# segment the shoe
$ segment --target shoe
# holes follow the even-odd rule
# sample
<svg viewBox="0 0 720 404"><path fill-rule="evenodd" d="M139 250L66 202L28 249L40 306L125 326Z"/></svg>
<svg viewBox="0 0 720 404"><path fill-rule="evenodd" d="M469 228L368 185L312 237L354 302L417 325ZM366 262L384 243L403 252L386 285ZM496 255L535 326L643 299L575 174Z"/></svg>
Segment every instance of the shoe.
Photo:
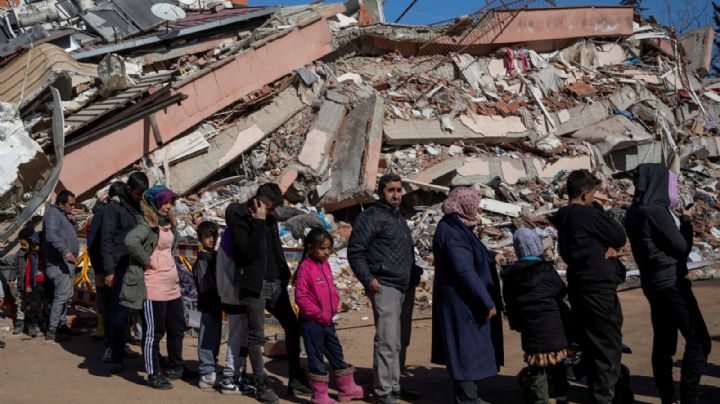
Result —
<svg viewBox="0 0 720 404"><path fill-rule="evenodd" d="M47 343L52 341L57 342L64 342L69 340L69 336L62 334L57 334L56 332L48 330L45 335L45 339Z"/></svg>
<svg viewBox="0 0 720 404"><path fill-rule="evenodd" d="M4 349L6 345L5 341L0 340L0 349Z"/></svg>
<svg viewBox="0 0 720 404"><path fill-rule="evenodd" d="M362 399L366 397L368 392L366 389L356 384L354 380L354 374L355 368L348 364L348 368L334 371L335 382L338 388L338 397L340 402L344 402L351 401L355 399ZM312 383L312 376L311 381Z"/></svg>
<svg viewBox="0 0 720 404"><path fill-rule="evenodd" d="M118 374L124 372L125 368L124 363L122 362L117 362L112 364L110 370L111 374Z"/></svg>
<svg viewBox="0 0 720 404"><path fill-rule="evenodd" d="M126 344L124 349L125 351L125 358L128 359L135 359L140 357L141 356L140 353L138 353L132 350L130 346L127 344Z"/></svg>
<svg viewBox="0 0 720 404"><path fill-rule="evenodd" d="M225 378L220 382L219 388L220 394L231 395L238 395L242 394L240 387L234 382L232 378Z"/></svg>
<svg viewBox="0 0 720 404"><path fill-rule="evenodd" d="M238 387L240 390L242 395L246 395L248 396L255 395L257 390L249 379L243 377L239 377L237 381L235 383Z"/></svg>
<svg viewBox="0 0 720 404"><path fill-rule="evenodd" d="M378 404L398 404L398 400L393 394L386 396L379 396L375 398L375 403Z"/></svg>
<svg viewBox="0 0 720 404"><path fill-rule="evenodd" d="M14 326L12 334L14 335L18 335L22 333L23 333L24 327L24 323L22 322L17 322Z"/></svg>
<svg viewBox="0 0 720 404"><path fill-rule="evenodd" d="M272 404L279 403L279 397L274 391L267 380L265 379L260 381L256 382L256 392L255 396L258 401L268 404Z"/></svg>
<svg viewBox="0 0 720 404"><path fill-rule="evenodd" d="M337 402L329 397L328 392L328 385L329 379L327 375L322 375L310 374L310 377L309 377L312 390L311 404L337 404Z"/></svg>
<svg viewBox="0 0 720 404"><path fill-rule="evenodd" d="M310 397L313 393L310 381L307 380L307 377L304 372L295 377L289 380L288 384L287 393L292 396L297 397Z"/></svg>
<svg viewBox="0 0 720 404"><path fill-rule="evenodd" d="M198 383L198 387L201 389L207 389L214 388L217 381L215 372L204 375L201 375L199 380Z"/></svg>
<svg viewBox="0 0 720 404"><path fill-rule="evenodd" d="M102 362L105 363L111 363L112 361L112 348L108 347L106 347L102 358Z"/></svg>
<svg viewBox="0 0 720 404"><path fill-rule="evenodd" d="M401 388L400 392L396 393L392 393L398 398L405 401L411 401L418 400L422 397L420 393L416 391L409 389L405 388Z"/></svg>
<svg viewBox="0 0 720 404"><path fill-rule="evenodd" d="M168 381L168 379L161 374L156 375L149 375L148 377L147 384L151 387L156 389L165 390L173 389L173 385Z"/></svg>
<svg viewBox="0 0 720 404"><path fill-rule="evenodd" d="M176 368L171 368L163 370L162 373L168 380L178 380L182 378L184 369L183 367L178 367Z"/></svg>

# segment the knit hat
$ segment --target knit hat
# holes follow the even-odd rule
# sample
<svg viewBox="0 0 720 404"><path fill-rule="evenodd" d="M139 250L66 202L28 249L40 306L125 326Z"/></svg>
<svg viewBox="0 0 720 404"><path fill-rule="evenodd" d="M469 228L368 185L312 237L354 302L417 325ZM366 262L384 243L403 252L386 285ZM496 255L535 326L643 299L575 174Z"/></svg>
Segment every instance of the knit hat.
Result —
<svg viewBox="0 0 720 404"><path fill-rule="evenodd" d="M156 185L144 191L143 197L146 202L150 205L153 210L157 212L160 208L168 203L173 203L178 196L171 190L163 185Z"/></svg>
<svg viewBox="0 0 720 404"><path fill-rule="evenodd" d="M513 244L516 255L518 259L529 257L539 257L543 255L544 250L542 241L536 232L527 228L518 228L513 235Z"/></svg>

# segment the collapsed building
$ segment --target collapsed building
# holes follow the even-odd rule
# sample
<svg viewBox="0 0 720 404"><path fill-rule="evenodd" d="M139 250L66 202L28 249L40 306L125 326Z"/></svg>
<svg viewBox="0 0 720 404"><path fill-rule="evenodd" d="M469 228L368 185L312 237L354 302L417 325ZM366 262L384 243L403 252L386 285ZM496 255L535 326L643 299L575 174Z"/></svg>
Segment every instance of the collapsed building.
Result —
<svg viewBox="0 0 720 404"><path fill-rule="evenodd" d="M0 149L2 178L0 204L4 242L37 214L55 189L70 189L85 203L88 219L94 205L105 197L109 182L139 168L184 196L177 203L182 236L194 239L193 227L203 219L224 224L223 213L229 202L246 200L261 182L277 181L294 207L283 208L281 233L288 248L297 247L306 227L320 224L333 231L339 241L333 263L347 309L361 301L362 291L350 274L343 248L362 205L373 201L377 177L388 170L401 174L405 183L404 208L415 237L418 257L432 268L431 239L441 213L438 204L451 186L474 186L484 190L482 239L490 248L512 254L512 229L525 225L542 235L550 255L555 257L555 232L546 218L564 203L564 178L572 169L592 169L606 181L598 199L621 218L634 193L630 172L643 162L662 163L682 173L681 194L685 203L695 202L699 214L690 267L713 276L720 246L720 221L717 204L720 146L720 81L708 79L714 33L710 27L679 35L671 28L643 21L632 7L608 6L528 8L532 1L511 2L428 27L384 23L381 0L286 7L249 7L238 2L100 0L79 2L49 0L8 9L0 38ZM40 4L63 11L41 20L19 18L25 9L40 10ZM428 304L432 271L426 271L419 300ZM173 3L164 12L155 6Z"/></svg>

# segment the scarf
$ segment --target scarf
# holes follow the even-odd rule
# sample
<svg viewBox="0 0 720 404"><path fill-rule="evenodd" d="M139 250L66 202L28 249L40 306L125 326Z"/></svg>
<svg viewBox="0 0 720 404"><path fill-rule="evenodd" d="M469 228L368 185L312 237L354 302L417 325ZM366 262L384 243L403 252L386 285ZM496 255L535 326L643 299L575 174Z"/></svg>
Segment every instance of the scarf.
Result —
<svg viewBox="0 0 720 404"><path fill-rule="evenodd" d="M144 191L143 198L153 210L156 214L160 208L168 203L172 203L178 197L175 193L164 185L156 185Z"/></svg>
<svg viewBox="0 0 720 404"><path fill-rule="evenodd" d="M468 227L473 228L477 226L477 213L481 199L482 199L480 191L478 190L467 187L460 187L452 190L449 194L447 199L443 202L442 207L443 212L445 215L456 214L461 221Z"/></svg>

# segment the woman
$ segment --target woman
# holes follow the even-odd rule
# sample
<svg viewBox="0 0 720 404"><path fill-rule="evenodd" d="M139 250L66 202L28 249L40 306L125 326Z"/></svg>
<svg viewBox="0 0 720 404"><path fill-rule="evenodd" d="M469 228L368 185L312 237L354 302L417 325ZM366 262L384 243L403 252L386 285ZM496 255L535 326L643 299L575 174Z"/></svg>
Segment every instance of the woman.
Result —
<svg viewBox="0 0 720 404"><path fill-rule="evenodd" d="M680 401L684 404L696 403L698 386L711 348L711 339L696 300L691 289L691 284L687 277L687 260L692 247L693 232L692 223L686 212L679 218L671 211L678 201L677 176L660 164L643 164L638 167L634 178L635 196L625 218L625 226L640 273L642 289L650 304L653 335L652 365L654 378L663 404L676 402L672 378L673 366L673 356L676 351L678 330L682 334L686 343L681 367Z"/></svg>
<svg viewBox="0 0 720 404"><path fill-rule="evenodd" d="M454 384L456 404L476 404L484 401L478 399L477 383L482 379L496 375L503 362L502 329L500 313L502 309L496 263L502 261L502 256L488 251L474 232L478 223L477 218L481 196L479 191L468 188L457 188L451 191L442 208L445 215L437 227L433 242L435 273L433 296L433 316L432 363L445 364Z"/></svg>
<svg viewBox="0 0 720 404"><path fill-rule="evenodd" d="M138 215L138 225L125 237L125 245L131 258L131 262L123 281L121 300L124 306L143 310L143 327L142 331L143 355L148 376L148 385L154 388L166 390L172 388L171 380L180 378L183 372L182 347L184 332L186 327L179 283L179 276L173 253L177 244L177 231L174 218L171 213L176 194L163 185L157 185L145 191L141 205L142 215ZM167 330L168 368L164 373L160 367L159 354L159 344Z"/></svg>

